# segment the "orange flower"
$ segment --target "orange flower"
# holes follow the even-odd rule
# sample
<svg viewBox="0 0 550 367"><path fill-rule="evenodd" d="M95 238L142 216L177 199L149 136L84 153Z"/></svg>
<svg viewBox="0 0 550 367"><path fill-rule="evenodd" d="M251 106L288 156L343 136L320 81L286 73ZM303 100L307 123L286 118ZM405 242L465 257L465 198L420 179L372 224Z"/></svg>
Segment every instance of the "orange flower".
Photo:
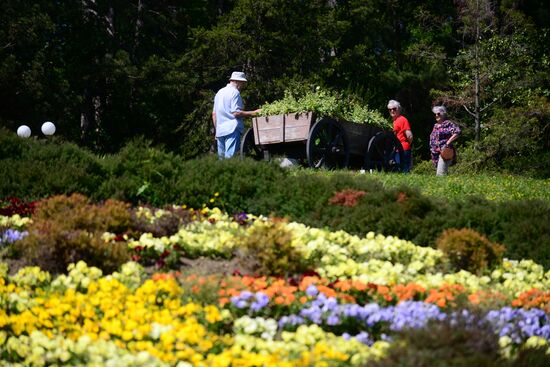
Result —
<svg viewBox="0 0 550 367"><path fill-rule="evenodd" d="M241 278L241 282L246 286L249 286L253 284L255 280L253 277L249 276L244 276Z"/></svg>
<svg viewBox="0 0 550 367"><path fill-rule="evenodd" d="M152 279L155 281L159 281L163 280L174 279L174 274L170 273L155 273L154 275L153 273Z"/></svg>
<svg viewBox="0 0 550 367"><path fill-rule="evenodd" d="M268 288L268 284L264 275L263 277L262 277L255 279L254 284L254 288L257 292L258 291Z"/></svg>
<svg viewBox="0 0 550 367"><path fill-rule="evenodd" d="M338 295L338 298L345 302L350 303L356 303L356 299L353 296L346 294L343 293Z"/></svg>
<svg viewBox="0 0 550 367"><path fill-rule="evenodd" d="M360 281L353 281L352 283L354 288L359 291L363 291L367 289L367 284L364 283Z"/></svg>
<svg viewBox="0 0 550 367"><path fill-rule="evenodd" d="M337 281L334 285L335 288L338 289L343 292L347 291L351 289L352 285L350 281L345 280L343 281Z"/></svg>
<svg viewBox="0 0 550 367"><path fill-rule="evenodd" d="M332 289L323 285L318 285L317 288L319 291L320 292L324 294L328 297L334 297L336 296L336 292Z"/></svg>
<svg viewBox="0 0 550 367"><path fill-rule="evenodd" d="M479 294L477 293L473 293L468 296L469 303L470 302L475 305L478 305L480 302Z"/></svg>
<svg viewBox="0 0 550 367"><path fill-rule="evenodd" d="M536 288L534 288L520 294L517 298L512 301L512 305L515 307L521 307L529 309L535 307L543 309L548 312L550 312L550 291L546 292L540 290Z"/></svg>
<svg viewBox="0 0 550 367"><path fill-rule="evenodd" d="M410 283L405 285L399 284L392 287L392 291L397 297L399 302L414 299L417 295L425 293L426 290L421 286L414 283Z"/></svg>

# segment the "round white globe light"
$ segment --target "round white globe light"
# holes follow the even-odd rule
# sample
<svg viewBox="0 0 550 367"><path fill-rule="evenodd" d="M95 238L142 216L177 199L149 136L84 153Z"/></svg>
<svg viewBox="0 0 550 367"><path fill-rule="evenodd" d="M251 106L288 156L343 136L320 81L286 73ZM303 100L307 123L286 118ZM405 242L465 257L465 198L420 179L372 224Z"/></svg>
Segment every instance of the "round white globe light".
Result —
<svg viewBox="0 0 550 367"><path fill-rule="evenodd" d="M31 132L30 128L26 125L21 125L17 130L17 134L19 137L26 138L30 137L31 133Z"/></svg>
<svg viewBox="0 0 550 367"><path fill-rule="evenodd" d="M51 122L49 121L47 121L41 125L41 130L44 135L52 135L55 133L56 129L55 125Z"/></svg>

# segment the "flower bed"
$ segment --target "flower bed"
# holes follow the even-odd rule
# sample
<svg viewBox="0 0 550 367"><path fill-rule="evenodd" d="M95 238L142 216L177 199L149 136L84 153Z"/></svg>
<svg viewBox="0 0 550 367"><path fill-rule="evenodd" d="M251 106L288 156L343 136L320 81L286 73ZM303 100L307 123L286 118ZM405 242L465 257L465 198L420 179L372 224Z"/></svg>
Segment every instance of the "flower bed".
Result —
<svg viewBox="0 0 550 367"><path fill-rule="evenodd" d="M190 210L181 207L167 210L139 208L132 212L141 225L123 233L104 232L100 237L106 246L126 243L134 260L127 262L111 275L80 260L70 265L66 274L50 274L35 266L26 266L11 274L5 262L0 268L0 365L107 365L126 366L359 366L383 360L404 331L429 328L438 323L464 324L473 329L485 323L500 343L500 355L510 360L525 346L545 348L550 354L550 273L531 260L505 261L477 276L466 271L452 272L442 251L417 246L411 242L370 233L364 237L353 236L341 231L333 232L275 219L245 215L230 216L217 209ZM34 230L32 219L13 216L1 218L4 249L8 249ZM235 264L231 272L199 275L183 264L202 257ZM307 269L301 273L265 275L253 269L270 269L258 259L276 261L277 269L295 268L292 263L298 261ZM177 230L168 231L167 218L183 211L186 219L177 222ZM239 268L242 261L257 262L257 267ZM273 255L271 247L278 244L282 248Z"/></svg>

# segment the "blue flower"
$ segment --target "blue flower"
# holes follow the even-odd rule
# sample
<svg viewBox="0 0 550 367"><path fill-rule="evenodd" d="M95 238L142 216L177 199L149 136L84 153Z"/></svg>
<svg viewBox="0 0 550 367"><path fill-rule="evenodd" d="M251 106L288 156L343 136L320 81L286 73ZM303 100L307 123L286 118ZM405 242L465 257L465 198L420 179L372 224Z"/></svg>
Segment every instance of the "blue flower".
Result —
<svg viewBox="0 0 550 367"><path fill-rule="evenodd" d="M332 313L327 319L327 325L334 326L340 324L340 319L336 313Z"/></svg>
<svg viewBox="0 0 550 367"><path fill-rule="evenodd" d="M305 292L308 296L312 297L316 296L319 292L316 286L312 284L308 286Z"/></svg>
<svg viewBox="0 0 550 367"><path fill-rule="evenodd" d="M269 302L269 297L265 294L261 292L257 292L255 295L255 301L253 302L252 303L250 307L252 311L258 311L263 308L267 306Z"/></svg>
<svg viewBox="0 0 550 367"><path fill-rule="evenodd" d="M278 323L280 328L282 328L287 325L291 325L293 326L300 325L305 323L305 321L302 317L295 315L292 315L288 316L284 316L280 319Z"/></svg>
<svg viewBox="0 0 550 367"><path fill-rule="evenodd" d="M28 231L20 231L12 229L7 229L1 234L0 235L0 245L5 244L11 244L28 236Z"/></svg>

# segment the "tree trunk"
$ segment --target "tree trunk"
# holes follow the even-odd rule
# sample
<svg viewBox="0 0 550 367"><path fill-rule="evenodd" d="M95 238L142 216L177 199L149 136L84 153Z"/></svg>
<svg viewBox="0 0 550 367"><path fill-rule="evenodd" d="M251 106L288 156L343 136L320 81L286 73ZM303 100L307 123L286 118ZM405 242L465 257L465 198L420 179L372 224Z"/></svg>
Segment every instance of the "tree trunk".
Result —
<svg viewBox="0 0 550 367"><path fill-rule="evenodd" d="M94 121L92 110L92 105L90 95L86 87L83 92L84 100L81 110L80 123L81 136L81 140L84 144L88 143L89 133L90 129L93 129Z"/></svg>
<svg viewBox="0 0 550 367"><path fill-rule="evenodd" d="M478 47L477 42L475 46L476 61L475 80L474 103L474 109L475 131L475 141L479 143L480 137L480 77L479 62Z"/></svg>
<svg viewBox="0 0 550 367"><path fill-rule="evenodd" d="M480 32L480 17L479 0L476 0L476 37L474 46L475 58L475 80L474 103L474 109L475 131L475 143L479 142L480 138L480 66L479 46Z"/></svg>
<svg viewBox="0 0 550 367"><path fill-rule="evenodd" d="M142 0L138 0L137 7L134 35L133 56L135 57L136 54L139 47L139 45L140 41L139 41L141 30L143 25L142 14L144 6L143 2Z"/></svg>
<svg viewBox="0 0 550 367"><path fill-rule="evenodd" d="M105 91L105 85L108 85L108 80L98 81L92 74L87 77L88 83L84 88L83 95L84 100L81 109L80 119L81 123L81 141L86 144L90 144L93 136L102 129L102 116L105 105L109 105L109 97ZM103 16L99 11L96 0L82 0L82 16L84 23L89 22L91 26L96 23L92 20L96 20L98 24L104 24L106 33L111 40L115 39L114 8L111 3ZM110 47L107 45L102 54L98 54L94 59L95 66L99 66L102 63L106 53L110 52Z"/></svg>

